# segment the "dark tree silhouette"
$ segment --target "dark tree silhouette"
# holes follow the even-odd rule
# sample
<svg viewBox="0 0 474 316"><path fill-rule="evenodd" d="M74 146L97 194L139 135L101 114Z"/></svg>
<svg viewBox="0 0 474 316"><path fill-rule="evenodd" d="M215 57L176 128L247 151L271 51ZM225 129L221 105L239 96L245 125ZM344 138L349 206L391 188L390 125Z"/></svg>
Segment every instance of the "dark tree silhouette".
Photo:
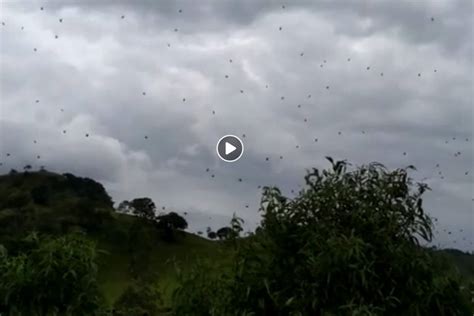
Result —
<svg viewBox="0 0 474 316"><path fill-rule="evenodd" d="M142 198L137 198L131 201L126 200L120 203L118 207L118 210L125 213L130 213L143 218L150 220L154 220L155 218L156 206L152 200L146 196Z"/></svg>

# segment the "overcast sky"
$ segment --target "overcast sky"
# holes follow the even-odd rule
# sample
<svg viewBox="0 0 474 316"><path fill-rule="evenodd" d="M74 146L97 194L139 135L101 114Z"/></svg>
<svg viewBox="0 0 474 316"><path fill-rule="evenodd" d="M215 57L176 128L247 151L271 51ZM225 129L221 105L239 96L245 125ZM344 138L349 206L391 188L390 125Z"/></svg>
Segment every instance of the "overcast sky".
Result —
<svg viewBox="0 0 474 316"><path fill-rule="evenodd" d="M192 231L217 228L227 223L234 212L245 219L247 228L254 228L259 219L260 185L276 185L291 197L291 190L298 191L307 168L329 166L324 156L347 160L356 165L378 161L391 168L415 165L418 169L412 176L429 184L433 191L426 194L426 208L439 222L436 244L472 250L473 228L473 26L471 1L358 1L198 1L139 1L30 1L1 1L0 136L0 174L31 163L36 169L42 164L49 170L90 177L102 183L116 202L143 196L151 197L160 209L186 211ZM217 140L228 133L242 137L245 147L243 158L233 164L219 161L215 149Z"/></svg>

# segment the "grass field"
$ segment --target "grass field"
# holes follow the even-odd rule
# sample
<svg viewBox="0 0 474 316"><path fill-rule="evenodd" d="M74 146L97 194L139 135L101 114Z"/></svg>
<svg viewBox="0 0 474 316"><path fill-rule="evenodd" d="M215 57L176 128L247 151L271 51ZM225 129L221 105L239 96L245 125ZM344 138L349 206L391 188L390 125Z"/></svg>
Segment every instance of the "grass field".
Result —
<svg viewBox="0 0 474 316"><path fill-rule="evenodd" d="M157 273L159 287L163 295L164 306L169 306L172 293L176 286L176 281L177 277L176 273L175 264L178 264L181 269L185 270L191 266L199 258L212 260L214 262L224 262L229 260L229 250L221 242L209 240L190 233L183 232L177 237L177 241L171 243L160 240L156 240L156 246L152 249L150 257L150 265L152 270ZM101 235L97 236L98 244L98 248L105 252L100 256L99 279L102 291L107 301L110 306L114 302L131 282L132 278L129 268L130 258L126 243L115 243L108 241L106 236ZM133 217L121 214L115 214L115 229L126 231Z"/></svg>

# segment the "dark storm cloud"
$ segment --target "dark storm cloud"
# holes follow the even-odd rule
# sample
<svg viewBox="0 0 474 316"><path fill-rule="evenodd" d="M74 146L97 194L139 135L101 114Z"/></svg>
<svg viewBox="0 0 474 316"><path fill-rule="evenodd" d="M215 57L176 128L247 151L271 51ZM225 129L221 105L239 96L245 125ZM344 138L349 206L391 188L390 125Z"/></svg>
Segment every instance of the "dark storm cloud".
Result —
<svg viewBox="0 0 474 316"><path fill-rule="evenodd" d="M142 196L151 196L160 207L186 212L193 231L222 226L235 212L246 220L247 227L252 228L258 223L259 186L276 185L291 197L301 188L305 168L329 166L324 156L347 159L357 165L377 160L392 168L414 165L419 169L412 174L417 180L425 179L433 188L426 201L430 213L440 218L439 243L452 246L452 236L443 235L443 229L462 229L472 235L472 32L471 3L464 1L380 1L363 4L359 1L294 1L288 2L248 1L200 1L198 6L188 1L93 1L7 2L3 4L1 38L0 161L4 172L28 163L54 170L88 176L103 182L116 201ZM215 143L224 134L244 135L245 153L240 161L230 164L220 161L215 155ZM472 248L466 241L459 247Z"/></svg>

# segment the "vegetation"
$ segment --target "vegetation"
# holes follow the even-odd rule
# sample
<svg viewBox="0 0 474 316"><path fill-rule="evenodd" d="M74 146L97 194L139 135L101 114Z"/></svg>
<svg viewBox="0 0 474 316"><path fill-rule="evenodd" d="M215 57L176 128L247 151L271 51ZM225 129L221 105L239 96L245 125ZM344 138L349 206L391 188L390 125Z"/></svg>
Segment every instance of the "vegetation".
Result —
<svg viewBox="0 0 474 316"><path fill-rule="evenodd" d="M91 315L99 313L102 302L102 298L98 290L96 257L97 253L95 244L82 236L76 235L68 235L56 238L45 237L41 238L35 234L31 234L16 247L11 255L4 247L0 255L0 312L9 315Z"/></svg>
<svg viewBox="0 0 474 316"><path fill-rule="evenodd" d="M422 195L428 188L423 183L414 186L405 169L388 171L380 164L371 164L349 172L346 163L329 159L333 169L320 171L315 169L306 176L306 188L293 200L286 197L276 188L265 188L262 200L263 223L255 236L240 241L237 254L231 269L212 276L211 271L217 271L211 266L199 266L183 279L174 296L173 307L176 315L470 315L472 311L467 291L462 291L460 277L452 269L450 265L434 256L432 250L420 246L420 242L432 240L432 222L423 209Z"/></svg>
<svg viewBox="0 0 474 316"><path fill-rule="evenodd" d="M234 215L229 225L213 231L210 226L206 231L209 240L184 232L188 224L177 212L157 214L157 207L151 199L145 197L122 202L116 211L110 198L100 183L68 174L60 175L43 170L35 172L29 168L0 177L0 313L11 315L335 315L473 315L469 299L470 291L474 290L474 256L457 250L442 251L424 246L432 237L432 222L423 209L422 194L429 188L423 184L414 184L408 176L409 168L389 171L377 163L349 170L348 164L330 159L332 166L329 170L313 170L305 177L306 185L295 199L286 198L277 188L264 188L261 207L262 222L256 231L245 238L241 236L243 220Z"/></svg>

